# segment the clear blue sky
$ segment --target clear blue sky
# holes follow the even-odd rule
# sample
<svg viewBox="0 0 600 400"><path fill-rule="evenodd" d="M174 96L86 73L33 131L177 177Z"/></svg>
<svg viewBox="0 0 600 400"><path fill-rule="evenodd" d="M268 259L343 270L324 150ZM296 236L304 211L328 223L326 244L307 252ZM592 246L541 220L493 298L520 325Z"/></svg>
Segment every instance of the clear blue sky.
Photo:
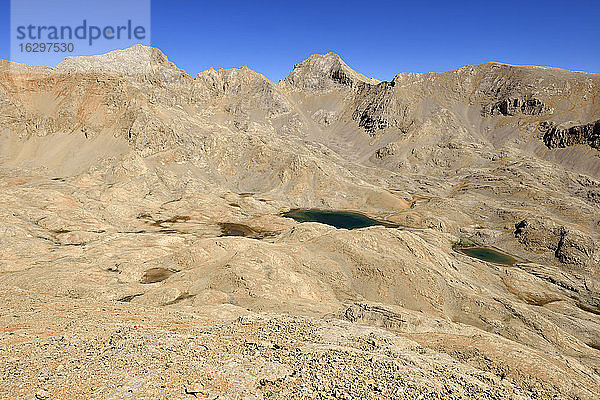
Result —
<svg viewBox="0 0 600 400"><path fill-rule="evenodd" d="M237 67L245 64L275 81L286 76L294 64L314 53L337 52L353 68L366 75L388 81L398 72L439 72L457 68L466 64L496 61L514 64L543 65L600 73L600 0L538 1L388 1L262 1L258 0L232 1L152 0L151 37L153 46L160 48L172 61L192 75L210 67ZM9 59L9 0L2 0L0 12L4 19L0 25L0 58Z"/></svg>

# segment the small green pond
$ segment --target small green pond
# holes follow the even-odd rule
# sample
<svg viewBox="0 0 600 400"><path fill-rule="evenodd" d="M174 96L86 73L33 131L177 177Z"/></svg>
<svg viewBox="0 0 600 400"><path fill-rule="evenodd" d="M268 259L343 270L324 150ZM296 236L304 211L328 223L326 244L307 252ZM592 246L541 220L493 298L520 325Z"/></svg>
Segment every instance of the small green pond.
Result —
<svg viewBox="0 0 600 400"><path fill-rule="evenodd" d="M333 226L337 228L352 229L362 228L372 226L380 225L389 227L393 227L394 225L387 223L378 221L360 213L347 211L324 210L316 209L293 209L288 212L281 214L285 217L291 218L298 222L317 222Z"/></svg>
<svg viewBox="0 0 600 400"><path fill-rule="evenodd" d="M456 250L468 256L496 264L513 265L518 261L515 258L497 251L493 249L485 247L467 247L465 248L457 248Z"/></svg>

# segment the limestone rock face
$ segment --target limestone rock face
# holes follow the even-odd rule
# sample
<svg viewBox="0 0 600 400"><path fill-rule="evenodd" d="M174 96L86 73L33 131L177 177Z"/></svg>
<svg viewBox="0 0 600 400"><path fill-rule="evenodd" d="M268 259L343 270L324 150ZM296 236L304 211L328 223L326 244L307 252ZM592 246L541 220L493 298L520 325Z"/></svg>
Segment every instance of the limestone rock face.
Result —
<svg viewBox="0 0 600 400"><path fill-rule="evenodd" d="M266 113L266 117L271 117L292 111L293 107L275 85L259 74L245 66L237 69L221 69L217 71L210 69L201 73L195 78L193 87L194 100L203 105L210 101L221 101L225 110L233 114L247 114L255 110L261 110ZM230 102L237 101L237 103Z"/></svg>
<svg viewBox="0 0 600 400"><path fill-rule="evenodd" d="M324 55L317 54L313 55L306 60L295 65L291 73L284 81L286 83L298 89L322 92L331 90L337 87L347 87L356 90L366 85L372 85L380 82L373 78L368 78L350 68L337 54L331 52Z"/></svg>
<svg viewBox="0 0 600 400"><path fill-rule="evenodd" d="M522 99L516 98L512 99L505 99L488 107L484 107L483 114L513 116L521 114L526 115L539 115L551 112L540 100L533 98L528 98Z"/></svg>
<svg viewBox="0 0 600 400"><path fill-rule="evenodd" d="M394 92L395 82L385 82L375 86L366 86L362 88L356 107L352 115L353 120L370 135L374 135L377 131L389 128L394 128L406 133L412 126L415 122L411 117L411 113L410 106L407 102L403 101L401 96Z"/></svg>
<svg viewBox="0 0 600 400"><path fill-rule="evenodd" d="M247 67L203 71L193 79L157 49L138 46L104 55L68 59L54 69L0 62L0 285L0 367L7 372L0 382L0 398L262 398L596 399L600 389L600 172L598 135L600 76L554 69L486 63L441 73L400 73L390 82L379 82L352 70L337 54L314 55L296 65L286 79L275 84ZM317 222L297 222L281 215L294 207L357 211L383 224L348 231ZM461 245L505 252L515 260L505 264L468 257Z"/></svg>
<svg viewBox="0 0 600 400"><path fill-rule="evenodd" d="M531 250L538 251L550 250L554 252L556 258L561 262L567 264L587 265L594 262L595 243L592 238L575 230L569 229L551 222L523 220L515 225L515 236L517 240Z"/></svg>
<svg viewBox="0 0 600 400"><path fill-rule="evenodd" d="M72 57L68 57L62 62L56 66L55 71L63 73L86 73L118 75L143 78L155 84L160 83L172 85L190 84L191 77L184 71L178 68L158 49L141 45L135 45L127 49L114 51L103 55Z"/></svg>
<svg viewBox="0 0 600 400"><path fill-rule="evenodd" d="M545 124L540 126L540 130L544 132L543 140L548 148L563 148L579 144L584 144L596 149L600 149L600 120L598 120L587 124L568 127L553 126L552 124Z"/></svg>

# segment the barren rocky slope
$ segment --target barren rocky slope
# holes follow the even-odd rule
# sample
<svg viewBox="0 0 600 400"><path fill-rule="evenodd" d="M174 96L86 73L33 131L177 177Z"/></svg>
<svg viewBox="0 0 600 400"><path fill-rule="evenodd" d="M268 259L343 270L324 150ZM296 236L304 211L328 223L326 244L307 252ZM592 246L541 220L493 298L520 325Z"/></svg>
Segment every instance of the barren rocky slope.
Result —
<svg viewBox="0 0 600 400"><path fill-rule="evenodd" d="M538 67L521 67L490 63L442 73L399 74L390 82L380 82L352 70L336 54L314 55L295 66L287 78L275 84L247 67L204 71L193 79L156 49L136 46L101 56L70 58L54 68L32 67L4 62L0 66L0 239L0 295L2 299L0 354L2 398L417 398L534 398L595 399L600 390L600 83L598 75ZM345 230L318 223L298 223L280 214L293 207L355 210L400 226ZM467 240L499 248L519 259L513 266L479 261L454 250L455 243Z"/></svg>

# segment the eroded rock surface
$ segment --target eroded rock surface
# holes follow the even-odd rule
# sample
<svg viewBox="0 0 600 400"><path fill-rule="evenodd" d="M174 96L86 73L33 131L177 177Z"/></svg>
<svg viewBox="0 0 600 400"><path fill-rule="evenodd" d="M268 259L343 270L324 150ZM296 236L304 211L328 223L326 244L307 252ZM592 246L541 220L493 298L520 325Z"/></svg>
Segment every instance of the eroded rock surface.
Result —
<svg viewBox="0 0 600 400"><path fill-rule="evenodd" d="M513 116L522 114L523 115L542 115L551 111L539 99L526 97L522 99L518 98L512 98L504 99L490 106L484 107L483 114L496 115Z"/></svg>
<svg viewBox="0 0 600 400"><path fill-rule="evenodd" d="M563 148L579 144L585 144L595 149L600 149L600 120L586 124L567 127L554 126L551 124L540 125L540 130L544 132L543 140L548 148Z"/></svg>
<svg viewBox="0 0 600 400"><path fill-rule="evenodd" d="M400 73L390 82L379 82L354 71L335 54L315 55L295 66L287 79L275 84L247 67L204 71L193 79L156 49L138 46L105 55L69 59L54 69L0 63L0 243L0 357L2 398L272 398L595 399L600 391L600 169L596 129L600 109L595 97L600 90L600 76L541 67L517 67L490 62L443 73ZM315 222L299 223L281 215L293 208L353 210L390 224L346 231ZM498 265L473 258L455 250L457 244L493 246L523 261L512 265Z"/></svg>

